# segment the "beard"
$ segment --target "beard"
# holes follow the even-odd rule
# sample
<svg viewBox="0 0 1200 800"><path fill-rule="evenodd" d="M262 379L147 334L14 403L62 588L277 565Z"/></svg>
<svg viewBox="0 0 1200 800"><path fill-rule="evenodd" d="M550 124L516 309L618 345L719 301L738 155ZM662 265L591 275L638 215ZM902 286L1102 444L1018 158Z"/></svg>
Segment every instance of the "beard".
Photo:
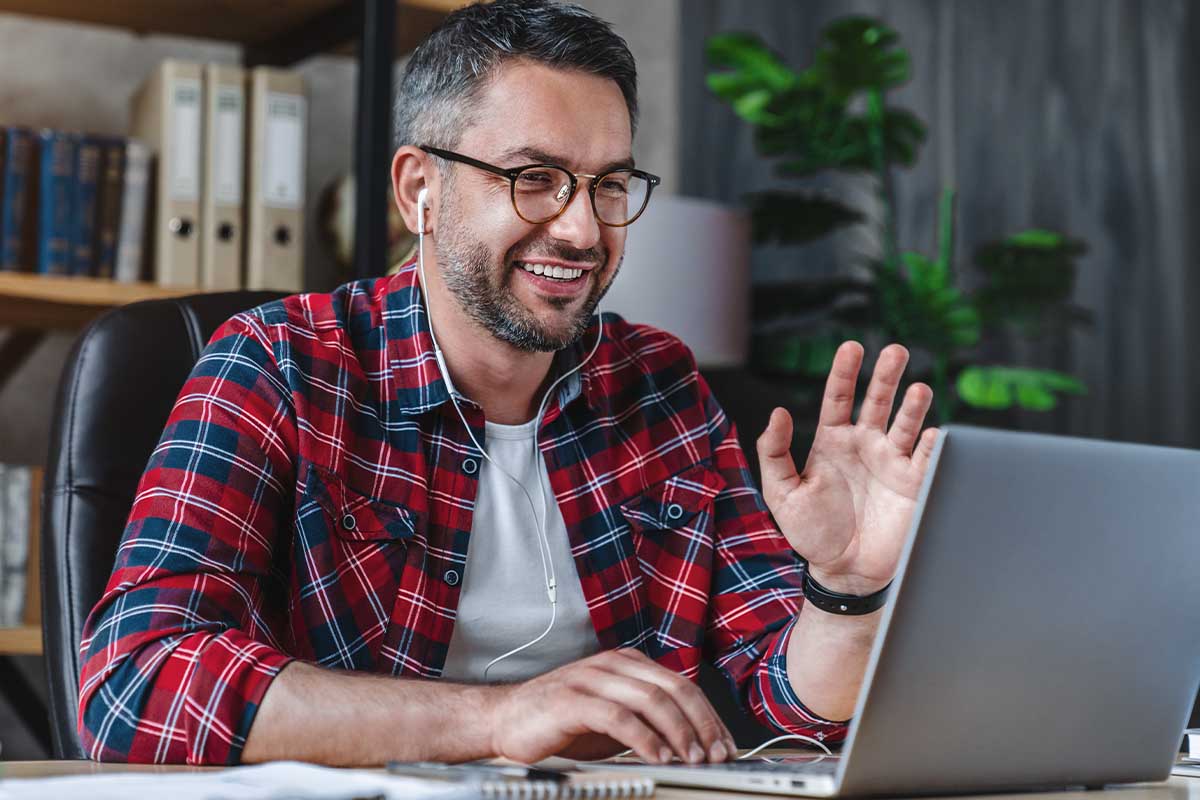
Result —
<svg viewBox="0 0 1200 800"><path fill-rule="evenodd" d="M453 239L437 242L436 253L444 283L468 316L497 338L524 352L555 352L576 343L586 331L596 308L619 272L620 262L607 282L602 285L590 277L607 263L608 251L600 246L586 250L568 247L550 240L515 246L499 259L485 243L457 234ZM592 282L582 305L556 326L543 323L517 297L512 288L516 269L514 250L520 246L524 258L551 257L597 265L582 278ZM544 297L545 303L561 311L575 302L575 298ZM454 213L447 215L443 206L443 219L451 230L458 232L467 231Z"/></svg>

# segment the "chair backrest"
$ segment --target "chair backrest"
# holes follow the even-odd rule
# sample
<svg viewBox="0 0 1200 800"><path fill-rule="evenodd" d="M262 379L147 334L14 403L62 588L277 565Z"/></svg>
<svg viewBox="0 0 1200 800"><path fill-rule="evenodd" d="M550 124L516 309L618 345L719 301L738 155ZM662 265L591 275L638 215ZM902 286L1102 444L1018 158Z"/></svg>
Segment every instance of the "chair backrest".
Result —
<svg viewBox="0 0 1200 800"><path fill-rule="evenodd" d="M228 292L130 304L104 314L82 333L70 353L59 385L46 474L42 542L43 629L54 749L58 758L84 758L76 728L80 664L79 645L83 624L107 583L138 483L179 392L210 337L222 323L233 315L283 295L269 292Z"/></svg>

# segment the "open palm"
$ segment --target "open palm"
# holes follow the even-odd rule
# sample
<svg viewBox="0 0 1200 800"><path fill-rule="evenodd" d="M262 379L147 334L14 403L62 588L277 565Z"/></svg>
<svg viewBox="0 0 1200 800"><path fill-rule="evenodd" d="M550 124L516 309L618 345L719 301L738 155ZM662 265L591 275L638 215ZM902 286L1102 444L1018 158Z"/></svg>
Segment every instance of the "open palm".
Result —
<svg viewBox="0 0 1200 800"><path fill-rule="evenodd" d="M863 347L856 342L845 342L838 349L826 384L817 431L803 472L798 472L789 450L792 437L792 419L784 409L776 409L758 443L764 498L788 542L807 561L815 579L831 590L860 595L869 594L891 582L908 532L918 493L933 451L938 431L933 428L920 432L932 400L932 390L922 382L911 385L889 429L888 422L899 383L909 357L905 347L890 344L879 357L857 421L851 421L858 375L863 361Z"/></svg>

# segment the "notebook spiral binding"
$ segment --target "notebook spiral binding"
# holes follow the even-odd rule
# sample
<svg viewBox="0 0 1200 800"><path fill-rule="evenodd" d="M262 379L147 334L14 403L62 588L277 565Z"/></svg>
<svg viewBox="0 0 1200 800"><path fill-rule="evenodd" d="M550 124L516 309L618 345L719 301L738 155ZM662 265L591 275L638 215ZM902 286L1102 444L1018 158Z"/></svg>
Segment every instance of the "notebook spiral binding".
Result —
<svg viewBox="0 0 1200 800"><path fill-rule="evenodd" d="M610 798L637 798L648 797L654 794L655 784L651 778L633 778L629 779L584 779L559 783L548 781L487 781L480 785L482 797L499 800L606 800Z"/></svg>

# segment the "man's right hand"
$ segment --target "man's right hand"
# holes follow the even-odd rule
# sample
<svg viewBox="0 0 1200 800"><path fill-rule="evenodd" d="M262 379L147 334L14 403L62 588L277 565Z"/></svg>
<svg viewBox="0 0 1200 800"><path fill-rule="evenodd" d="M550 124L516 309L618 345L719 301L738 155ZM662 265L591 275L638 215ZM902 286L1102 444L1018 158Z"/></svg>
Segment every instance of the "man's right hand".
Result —
<svg viewBox="0 0 1200 800"><path fill-rule="evenodd" d="M629 747L646 763L666 763L676 757L688 763L726 760L736 752L732 736L696 684L682 676L655 663L638 650L607 651L567 665L527 681L498 689L499 694L491 709L492 748L496 755L529 764L554 755L576 758L604 758Z"/></svg>

